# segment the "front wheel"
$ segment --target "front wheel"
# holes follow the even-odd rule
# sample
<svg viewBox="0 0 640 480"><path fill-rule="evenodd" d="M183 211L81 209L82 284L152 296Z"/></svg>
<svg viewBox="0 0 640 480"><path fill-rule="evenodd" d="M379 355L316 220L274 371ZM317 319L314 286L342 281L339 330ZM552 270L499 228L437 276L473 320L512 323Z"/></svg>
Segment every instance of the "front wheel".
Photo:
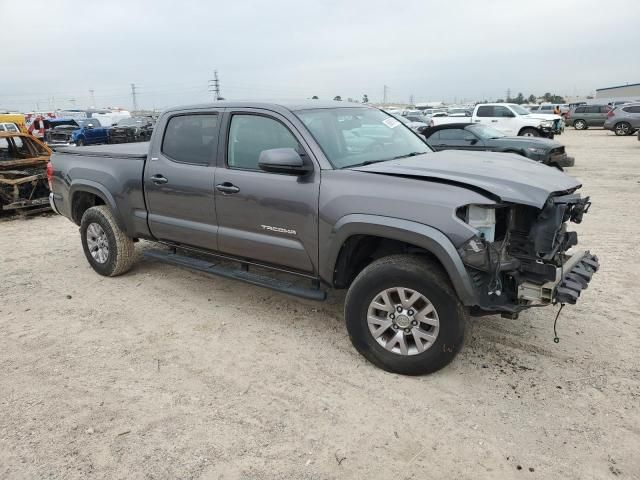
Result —
<svg viewBox="0 0 640 480"><path fill-rule="evenodd" d="M135 249L133 240L126 235L117 224L109 207L102 205L88 208L81 219L80 231L82 244L85 255L92 268L102 276L118 276L129 270L135 261Z"/></svg>
<svg viewBox="0 0 640 480"><path fill-rule="evenodd" d="M573 124L574 128L577 130L584 130L587 128L587 124L586 121L582 120L576 120Z"/></svg>
<svg viewBox="0 0 640 480"><path fill-rule="evenodd" d="M540 132L536 129L534 128L525 128L520 131L519 135L522 136L535 137L539 137L541 136Z"/></svg>
<svg viewBox="0 0 640 480"><path fill-rule="evenodd" d="M626 122L618 122L614 127L614 131L617 136L624 136L629 135L632 133L632 129L630 124Z"/></svg>
<svg viewBox="0 0 640 480"><path fill-rule="evenodd" d="M84 141L81 139L77 139L75 143L76 146L84 146Z"/></svg>
<svg viewBox="0 0 640 480"><path fill-rule="evenodd" d="M345 316L348 333L355 348L366 358L378 367L391 372L409 375L421 375L439 370L453 360L463 343L467 313L452 288L447 277L436 264L416 255L392 255L375 261L365 268L356 278L349 289L345 303Z"/></svg>

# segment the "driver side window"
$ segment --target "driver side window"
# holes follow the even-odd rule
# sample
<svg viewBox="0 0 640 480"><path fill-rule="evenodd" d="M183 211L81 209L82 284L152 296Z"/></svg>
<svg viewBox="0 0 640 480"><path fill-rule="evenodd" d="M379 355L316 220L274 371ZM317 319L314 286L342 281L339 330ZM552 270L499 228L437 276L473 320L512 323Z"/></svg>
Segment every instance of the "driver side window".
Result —
<svg viewBox="0 0 640 480"><path fill-rule="evenodd" d="M507 107L501 106L494 106L494 116L497 117L513 117L514 115Z"/></svg>
<svg viewBox="0 0 640 480"><path fill-rule="evenodd" d="M227 149L227 163L230 168L259 170L258 159L262 151L277 148L289 148L298 149L298 142L288 128L275 119L259 115L239 114L234 114L231 119Z"/></svg>

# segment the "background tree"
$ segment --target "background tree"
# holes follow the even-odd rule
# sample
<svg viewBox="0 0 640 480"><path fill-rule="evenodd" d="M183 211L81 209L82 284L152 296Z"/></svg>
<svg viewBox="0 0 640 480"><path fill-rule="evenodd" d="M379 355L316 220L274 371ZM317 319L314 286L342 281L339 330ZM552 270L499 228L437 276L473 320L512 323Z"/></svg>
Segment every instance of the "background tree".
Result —
<svg viewBox="0 0 640 480"><path fill-rule="evenodd" d="M520 92L514 100L515 103L520 104L524 103L525 101L523 94Z"/></svg>
<svg viewBox="0 0 640 480"><path fill-rule="evenodd" d="M364 94L362 99L362 103L367 103L369 102L368 95L366 94Z"/></svg>
<svg viewBox="0 0 640 480"><path fill-rule="evenodd" d="M340 95L338 95L334 97L333 100L336 101L342 101L342 99Z"/></svg>
<svg viewBox="0 0 640 480"><path fill-rule="evenodd" d="M528 102L533 104L537 102L537 97L533 94L528 97Z"/></svg>
<svg viewBox="0 0 640 480"><path fill-rule="evenodd" d="M315 100L318 99L320 98L316 95L315 95L311 98Z"/></svg>

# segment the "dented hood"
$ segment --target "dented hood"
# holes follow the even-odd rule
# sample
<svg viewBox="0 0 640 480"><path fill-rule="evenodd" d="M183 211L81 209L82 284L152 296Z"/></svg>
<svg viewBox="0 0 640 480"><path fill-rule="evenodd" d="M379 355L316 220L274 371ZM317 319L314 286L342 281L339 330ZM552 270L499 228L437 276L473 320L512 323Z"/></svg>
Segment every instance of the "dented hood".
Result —
<svg viewBox="0 0 640 480"><path fill-rule="evenodd" d="M516 203L541 208L552 193L565 193L573 191L581 186L577 180L555 168L547 166L514 154L489 152L472 152L453 150L440 151L442 152L424 154L413 157L382 162L354 168L352 170L372 173L407 177L465 185L484 192L491 197L498 197L500 201Z"/></svg>

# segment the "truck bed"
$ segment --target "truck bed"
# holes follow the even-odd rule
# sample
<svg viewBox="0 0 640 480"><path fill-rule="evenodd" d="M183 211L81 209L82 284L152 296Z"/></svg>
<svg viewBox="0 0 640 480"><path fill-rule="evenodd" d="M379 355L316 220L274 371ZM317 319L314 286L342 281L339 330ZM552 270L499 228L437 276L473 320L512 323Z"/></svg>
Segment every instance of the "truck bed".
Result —
<svg viewBox="0 0 640 480"><path fill-rule="evenodd" d="M134 142L132 143L111 144L76 147L70 146L54 148L55 152L60 153L87 156L97 156L107 158L146 158L149 147L149 142Z"/></svg>

